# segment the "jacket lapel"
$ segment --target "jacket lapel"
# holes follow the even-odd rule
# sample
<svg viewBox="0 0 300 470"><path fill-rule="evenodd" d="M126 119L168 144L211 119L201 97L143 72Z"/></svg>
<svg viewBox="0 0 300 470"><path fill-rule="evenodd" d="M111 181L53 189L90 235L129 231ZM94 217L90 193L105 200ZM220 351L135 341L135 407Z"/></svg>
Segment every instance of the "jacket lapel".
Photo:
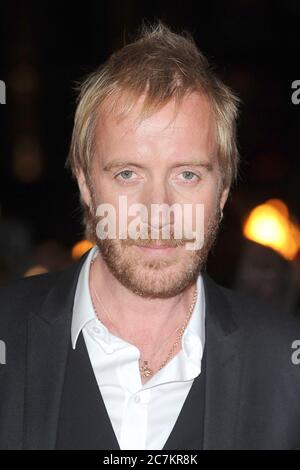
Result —
<svg viewBox="0 0 300 470"><path fill-rule="evenodd" d="M206 350L206 377L204 431L203 449L231 449L235 447L236 431L237 427L239 404L239 392L241 379L242 349L241 345L242 335L242 329L238 327L227 299L221 288L204 272L205 299L206 303L206 330L205 334Z"/></svg>
<svg viewBox="0 0 300 470"><path fill-rule="evenodd" d="M27 364L25 382L24 427L24 439L23 448L28 449L53 449L55 445L60 402L66 365L68 348L70 340L71 323L74 298L79 273L83 263L87 256L87 252L78 262L60 274L54 286L49 292L39 312L35 312L29 320L28 329Z"/></svg>
<svg viewBox="0 0 300 470"><path fill-rule="evenodd" d="M59 424L55 449L108 450L120 450L116 435L115 434L104 402L99 390L95 375L90 360L82 332L81 331L78 338L75 351L70 346L68 360L63 389L63 394L60 406Z"/></svg>
<svg viewBox="0 0 300 470"><path fill-rule="evenodd" d="M203 272L205 302L206 308L205 319L205 349L203 357L202 373L194 381L173 429L163 449L229 449L234 448L238 411L241 357L240 350L241 329L238 328L228 301L222 290L207 274ZM204 413L201 412L202 403L201 399L202 387L204 387ZM203 429L202 435L202 422L204 418ZM201 376L205 370L205 377Z"/></svg>

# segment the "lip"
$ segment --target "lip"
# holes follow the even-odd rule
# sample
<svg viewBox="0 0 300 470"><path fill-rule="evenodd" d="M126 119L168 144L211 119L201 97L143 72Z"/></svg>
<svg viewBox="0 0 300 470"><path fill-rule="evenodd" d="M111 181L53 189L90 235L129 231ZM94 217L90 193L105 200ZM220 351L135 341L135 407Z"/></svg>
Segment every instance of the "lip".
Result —
<svg viewBox="0 0 300 470"><path fill-rule="evenodd" d="M140 248L149 250L164 251L173 249L176 247L152 247L140 246Z"/></svg>
<svg viewBox="0 0 300 470"><path fill-rule="evenodd" d="M138 249L146 253L168 253L175 250L178 247L171 246L159 245L148 247L150 246L145 246L135 245Z"/></svg>

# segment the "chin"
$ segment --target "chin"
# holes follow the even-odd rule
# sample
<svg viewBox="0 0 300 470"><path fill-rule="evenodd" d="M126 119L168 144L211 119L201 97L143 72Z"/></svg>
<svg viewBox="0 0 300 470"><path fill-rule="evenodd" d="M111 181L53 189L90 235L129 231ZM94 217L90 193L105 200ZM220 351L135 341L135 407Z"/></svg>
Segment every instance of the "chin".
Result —
<svg viewBox="0 0 300 470"><path fill-rule="evenodd" d="M174 263L173 266L158 268L157 269L146 267L140 267L131 278L127 286L134 292L143 297L158 298L169 298L179 294L187 287L190 285L191 281L188 274L178 267L174 267Z"/></svg>

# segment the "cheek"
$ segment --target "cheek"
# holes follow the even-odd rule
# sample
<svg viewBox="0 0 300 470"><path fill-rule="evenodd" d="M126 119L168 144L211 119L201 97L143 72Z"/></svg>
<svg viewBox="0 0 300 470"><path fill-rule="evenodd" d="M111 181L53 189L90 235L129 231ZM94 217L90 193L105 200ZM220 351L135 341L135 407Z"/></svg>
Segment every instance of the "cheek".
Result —
<svg viewBox="0 0 300 470"><path fill-rule="evenodd" d="M203 197L196 203L194 208L193 209L193 222L195 223L197 218L202 217L206 228L211 218L216 212L218 205L218 198L216 192L214 195L213 193L206 197Z"/></svg>
<svg viewBox="0 0 300 470"><path fill-rule="evenodd" d="M218 209L219 202L220 198L220 194L218 181L213 181L207 191L203 196L202 202L204 205L204 213L206 223L214 214L215 214Z"/></svg>
<svg viewBox="0 0 300 470"><path fill-rule="evenodd" d="M112 189L111 181L109 184L105 179L106 178L99 178L94 186L94 199L97 204L97 205L102 204L108 204L112 206L116 211L118 214L119 198L119 194L116 194Z"/></svg>
<svg viewBox="0 0 300 470"><path fill-rule="evenodd" d="M215 216L217 208L217 201L216 199L212 201L211 201L204 206L204 213L205 227L207 227L211 218Z"/></svg>

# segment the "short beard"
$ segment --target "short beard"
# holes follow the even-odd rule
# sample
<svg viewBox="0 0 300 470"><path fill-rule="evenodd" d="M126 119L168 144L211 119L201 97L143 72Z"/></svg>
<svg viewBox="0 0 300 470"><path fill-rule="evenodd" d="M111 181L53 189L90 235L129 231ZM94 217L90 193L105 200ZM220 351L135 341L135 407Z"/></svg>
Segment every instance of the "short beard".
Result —
<svg viewBox="0 0 300 470"><path fill-rule="evenodd" d="M177 269L174 259L170 260L164 258L160 259L145 260L143 264L139 264L134 256L127 256L126 249L132 244L132 240L99 239L96 233L96 229L98 221L96 217L92 215L96 213L93 203L93 212L90 217L90 222L93 235L93 240L99 248L101 256L112 275L125 287L137 295L145 298L149 298L153 299L157 298L164 299L173 297L181 293L187 288L195 283L200 273L205 270L208 255L215 243L219 230L221 217L220 216L220 209L218 204L215 212L211 215L204 238L204 242L202 248L197 250L187 250L189 254L182 269ZM175 270L171 271L170 266L174 265Z"/></svg>

